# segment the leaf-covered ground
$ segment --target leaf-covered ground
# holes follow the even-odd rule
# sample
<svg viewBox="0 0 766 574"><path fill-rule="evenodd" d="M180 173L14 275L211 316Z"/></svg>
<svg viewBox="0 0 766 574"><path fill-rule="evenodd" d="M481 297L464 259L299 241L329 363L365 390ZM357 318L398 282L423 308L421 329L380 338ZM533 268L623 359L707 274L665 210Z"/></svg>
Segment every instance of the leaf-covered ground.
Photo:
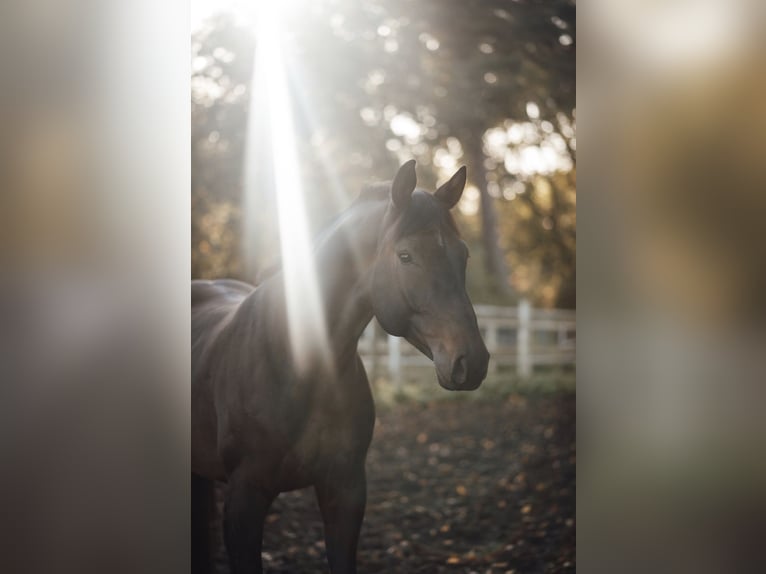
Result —
<svg viewBox="0 0 766 574"><path fill-rule="evenodd" d="M379 412L373 442L367 459L368 504L361 536L358 565L360 573L500 573L575 572L575 402L573 392L539 394L515 394L492 401L451 401L398 406ZM326 573L321 518L311 489L280 495L268 516L264 544L264 564L266 573ZM227 572L223 548L219 547L218 572Z"/></svg>

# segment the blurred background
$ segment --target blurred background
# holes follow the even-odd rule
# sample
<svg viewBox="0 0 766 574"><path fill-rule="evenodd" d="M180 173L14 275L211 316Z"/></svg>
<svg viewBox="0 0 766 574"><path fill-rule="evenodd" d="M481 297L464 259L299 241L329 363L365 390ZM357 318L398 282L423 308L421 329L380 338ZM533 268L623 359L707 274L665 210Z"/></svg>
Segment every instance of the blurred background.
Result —
<svg viewBox="0 0 766 574"><path fill-rule="evenodd" d="M679 0L664 2L623 1L583 3L579 12L578 93L581 121L580 176L588 185L579 202L578 337L578 567L599 572L759 572L766 566L761 542L766 529L766 419L762 414L766 398L764 295L766 196L766 105L766 3L754 0Z"/></svg>

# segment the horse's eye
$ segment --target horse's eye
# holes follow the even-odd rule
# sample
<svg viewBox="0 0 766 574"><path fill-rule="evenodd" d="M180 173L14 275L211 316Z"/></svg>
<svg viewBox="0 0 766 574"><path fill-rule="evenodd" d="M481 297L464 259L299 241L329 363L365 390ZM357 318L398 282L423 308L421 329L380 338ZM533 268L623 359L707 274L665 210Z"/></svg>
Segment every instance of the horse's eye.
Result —
<svg viewBox="0 0 766 574"><path fill-rule="evenodd" d="M406 263L411 263L412 259L411 255L407 252L401 252L397 254L401 262Z"/></svg>

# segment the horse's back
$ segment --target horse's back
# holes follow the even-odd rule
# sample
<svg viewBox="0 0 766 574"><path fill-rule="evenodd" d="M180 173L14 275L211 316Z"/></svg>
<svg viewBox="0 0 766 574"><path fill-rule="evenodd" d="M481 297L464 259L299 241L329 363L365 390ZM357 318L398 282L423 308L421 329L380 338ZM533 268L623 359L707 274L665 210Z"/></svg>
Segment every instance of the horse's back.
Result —
<svg viewBox="0 0 766 574"><path fill-rule="evenodd" d="M205 370L205 366L215 345L215 340L232 317L244 299L254 291L255 287L240 281L229 279L220 280L193 280L191 287L191 335L192 357L192 383L200 376L200 370Z"/></svg>
<svg viewBox="0 0 766 574"><path fill-rule="evenodd" d="M201 357L203 349L219 331L225 320L231 315L246 296L253 291L254 287L239 281L227 279L223 280L192 280L191 291L192 362Z"/></svg>
<svg viewBox="0 0 766 574"><path fill-rule="evenodd" d="M219 336L236 312L243 300L254 290L253 286L234 280L226 279L222 280L192 280L191 293L191 351L192 419L194 423L192 427L192 470L209 478L222 478L222 466L217 454L217 426L215 402L215 394L209 374L218 354L222 351L221 345L217 344Z"/></svg>
<svg viewBox="0 0 766 574"><path fill-rule="evenodd" d="M193 280L191 283L191 301L192 313L196 307L214 301L221 301L233 298L241 298L247 295L254 290L254 287L244 282L232 279L221 279L219 280Z"/></svg>

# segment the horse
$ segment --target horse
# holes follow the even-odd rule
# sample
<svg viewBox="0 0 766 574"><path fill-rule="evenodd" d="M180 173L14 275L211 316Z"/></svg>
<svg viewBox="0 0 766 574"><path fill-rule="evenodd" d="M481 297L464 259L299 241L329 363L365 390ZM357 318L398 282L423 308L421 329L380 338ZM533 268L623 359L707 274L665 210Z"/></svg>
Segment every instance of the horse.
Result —
<svg viewBox="0 0 766 574"><path fill-rule="evenodd" d="M465 285L468 250L450 213L462 195L467 176L464 166L433 193L416 188L415 161L402 164L392 182L368 187L314 243L313 254L322 310L326 319L326 340L310 342L300 365L290 338L285 273L278 270L256 287L234 280L192 280L192 379L191 383L192 561L195 572L209 568L209 520L214 480L227 482L223 516L224 543L234 574L262 572L261 551L264 520L271 503L279 493L313 486L323 520L327 558L332 574L355 573L357 545L366 502L365 458L372 438L375 414L371 389L356 345L373 316L390 335L403 337L434 362L438 383L447 390L476 390L486 376L489 359Z"/></svg>

